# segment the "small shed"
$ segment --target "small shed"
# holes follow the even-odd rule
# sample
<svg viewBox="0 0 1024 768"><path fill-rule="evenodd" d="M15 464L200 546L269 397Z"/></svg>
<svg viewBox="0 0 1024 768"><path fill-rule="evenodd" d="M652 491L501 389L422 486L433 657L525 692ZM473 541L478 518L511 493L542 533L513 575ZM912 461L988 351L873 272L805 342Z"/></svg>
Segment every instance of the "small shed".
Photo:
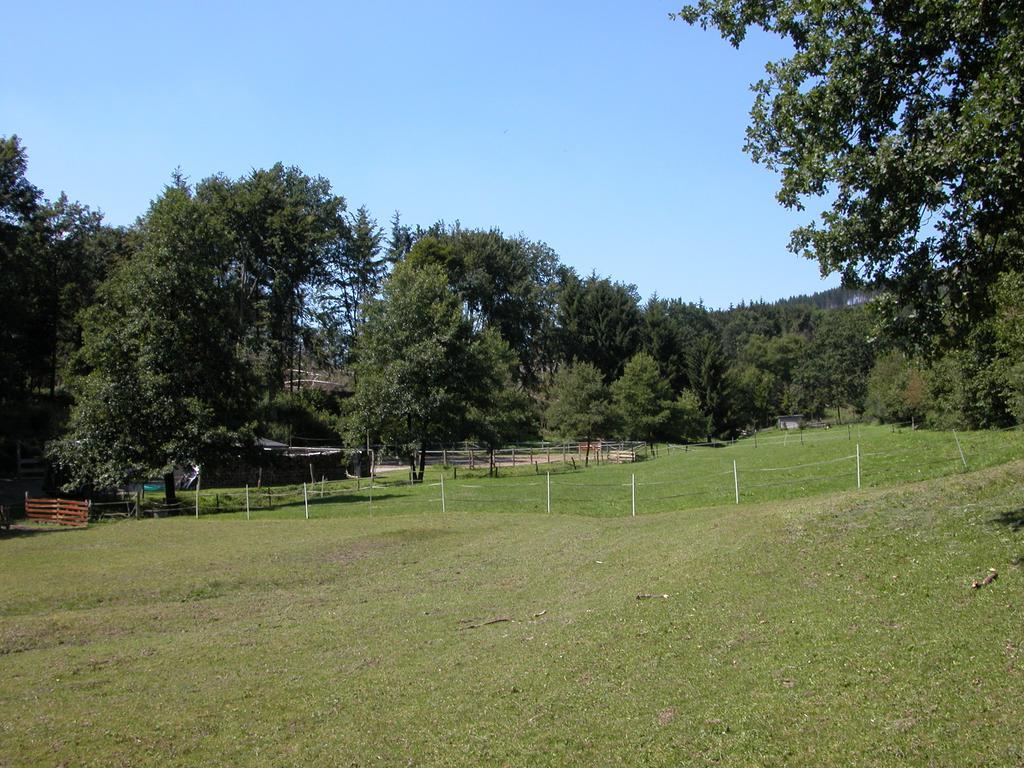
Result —
<svg viewBox="0 0 1024 768"><path fill-rule="evenodd" d="M782 430L797 429L801 427L803 420L803 414L793 414L791 415L782 415L777 417L777 427Z"/></svg>

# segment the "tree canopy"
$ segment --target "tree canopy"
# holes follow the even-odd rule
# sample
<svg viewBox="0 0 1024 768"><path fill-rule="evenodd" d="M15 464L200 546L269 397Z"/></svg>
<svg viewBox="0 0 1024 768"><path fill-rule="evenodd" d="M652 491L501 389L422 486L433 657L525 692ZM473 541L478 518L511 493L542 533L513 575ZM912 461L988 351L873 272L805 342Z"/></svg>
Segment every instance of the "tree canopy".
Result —
<svg viewBox="0 0 1024 768"><path fill-rule="evenodd" d="M40 447L47 438L71 485L111 486L166 470L174 463L236 461L253 437L364 440L397 448L411 460L426 449L471 440L491 450L513 440L626 437L648 440L699 440L762 427L780 412L817 416L862 410L884 421L912 417L937 427L1005 426L1024 417L1024 333L1019 301L1024 273L1011 268L1015 229L1008 223L993 252L1006 256L993 273L967 262L974 240L961 238L960 262L935 262L923 299L947 331L975 311L987 314L952 349L894 353L891 319L914 317L916 299L903 302L908 314L886 313L900 295L848 289L776 302L743 303L721 310L653 295L643 306L634 286L594 275L582 278L544 243L490 229L464 229L459 223L409 227L396 212L386 232L364 206L353 213L325 179L279 163L234 179L217 174L192 185L179 171L132 228L105 227L99 213L62 195L50 202L27 179L27 154L16 137L0 138L0 464L11 464L25 435ZM839 41L816 37L815 24L836 25L830 13L903 15L886 5L808 4L780 27L799 37L794 62L821 54L828 65L795 88L784 77L761 95L765 125L751 135L751 147L771 134L819 142L826 126L802 129L772 121L810 118L810 93L839 94L825 86L847 66L831 58ZM783 184L800 202L818 170L852 172L841 155L814 156L811 143L759 155L783 170ZM966 287L982 290L959 307L943 281L947 266ZM934 221L913 236L929 248L942 246L946 224ZM748 4L707 1L705 21L743 12ZM895 291L912 287L902 261L882 281ZM849 225L831 214L821 247L828 249ZM822 180L826 194L876 182L867 176L844 183ZM740 27L786 8L751 6ZM857 264L852 279L879 281ZM922 320L913 327L920 338L935 330ZM908 115L900 112L891 129L903 132ZM862 140L851 134L850 154Z"/></svg>
<svg viewBox="0 0 1024 768"><path fill-rule="evenodd" d="M1024 17L1016 0L937 0L921 4L894 0L700 0L677 14L688 23L717 27L724 38L738 47L753 26L778 35L790 42L793 54L767 64L765 77L753 86L756 95L745 145L754 160L781 174L780 203L799 210L810 198L821 198L827 207L820 220L793 231L790 249L819 261L823 273L840 273L848 285L865 283L885 288L890 296L880 307L892 330L915 342L957 339L955 333L992 313L989 288L1001 273L1024 265L1024 128L1020 119L1024 85Z"/></svg>
<svg viewBox="0 0 1024 768"><path fill-rule="evenodd" d="M415 265L407 261L397 267L385 285L382 297L371 304L357 348L355 403L353 409L353 425L357 433L368 432L374 440L398 447L410 460L431 445L464 439L471 434L475 425L485 424L486 438L510 428L495 417L486 418L488 399L508 384L510 354L504 342L492 332L477 333L469 319L463 315L460 297L449 288L444 270L435 264ZM422 460L416 471L421 478L423 470Z"/></svg>

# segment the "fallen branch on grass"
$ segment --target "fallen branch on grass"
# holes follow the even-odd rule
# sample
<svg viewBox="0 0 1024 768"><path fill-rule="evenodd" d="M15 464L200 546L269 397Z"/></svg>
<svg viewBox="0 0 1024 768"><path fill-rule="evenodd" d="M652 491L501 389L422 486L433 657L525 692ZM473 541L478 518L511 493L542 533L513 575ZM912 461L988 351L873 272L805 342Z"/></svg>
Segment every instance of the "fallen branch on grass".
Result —
<svg viewBox="0 0 1024 768"><path fill-rule="evenodd" d="M640 593L636 595L636 600L649 599L654 599L658 598L663 599L668 599L670 595L666 594L650 594Z"/></svg>
<svg viewBox="0 0 1024 768"><path fill-rule="evenodd" d="M998 575L997 571L993 568L989 568L988 574L980 581L974 580L971 585L971 589L978 589L983 586L987 586L997 579Z"/></svg>

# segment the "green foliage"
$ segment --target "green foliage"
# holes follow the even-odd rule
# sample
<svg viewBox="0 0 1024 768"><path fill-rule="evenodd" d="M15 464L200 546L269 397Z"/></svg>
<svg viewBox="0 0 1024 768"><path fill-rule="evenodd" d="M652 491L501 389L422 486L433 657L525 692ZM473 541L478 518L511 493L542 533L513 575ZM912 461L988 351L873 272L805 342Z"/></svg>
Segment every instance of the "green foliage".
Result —
<svg viewBox="0 0 1024 768"><path fill-rule="evenodd" d="M27 266L31 248L38 235L41 192L26 179L27 161L26 153L16 135L9 138L0 137L0 276L0 397L0 403L10 399L23 389L25 382L25 369L24 360L27 343L31 273Z"/></svg>
<svg viewBox="0 0 1024 768"><path fill-rule="evenodd" d="M711 432L711 423L709 417L702 412L698 396L691 390L685 390L676 397L671 406L671 417L668 430L673 439L689 442L697 442L705 440Z"/></svg>
<svg viewBox="0 0 1024 768"><path fill-rule="evenodd" d="M76 399L67 436L53 447L52 452L69 485L107 488L150 475L177 463L215 461L234 444L245 439L255 400L255 389L237 343L232 287L222 281L222 235L187 189L172 186L154 202L143 223L140 250L119 265L100 288L97 300L84 315L84 338L77 364L85 373L74 386Z"/></svg>
<svg viewBox="0 0 1024 768"><path fill-rule="evenodd" d="M779 389L777 377L769 371L750 364L731 369L730 374L730 390L733 394L733 411L737 422L741 425L759 427L768 423L772 416L778 412L779 399L776 395Z"/></svg>
<svg viewBox="0 0 1024 768"><path fill-rule="evenodd" d="M549 404L546 416L548 429L558 436L568 439L582 438L589 442L594 438L612 430L615 424L615 416L610 392L596 366L587 362L577 362L559 369L553 376L549 393Z"/></svg>
<svg viewBox="0 0 1024 768"><path fill-rule="evenodd" d="M665 437L672 418L672 394L670 386L663 376L654 358L645 352L640 352L627 363L621 377L612 384L611 389L622 433L627 439L651 442L660 437Z"/></svg>
<svg viewBox="0 0 1024 768"><path fill-rule="evenodd" d="M921 371L907 359L905 355L897 351L893 351L878 357L868 378L864 412L867 416L885 422L904 422L914 420L920 423L925 410L926 385Z"/></svg>
<svg viewBox="0 0 1024 768"><path fill-rule="evenodd" d="M494 416L487 417L487 399L507 387L509 366L508 351L492 334L476 334L469 319L463 316L460 297L449 288L444 271L438 265L407 262L398 265L385 285L383 298L372 303L357 346L356 387L353 408L353 425L358 434L367 431L379 442L400 447L411 459L415 451L425 449L429 444L454 442L469 436L474 426L488 433L499 433L507 426Z"/></svg>
<svg viewBox="0 0 1024 768"><path fill-rule="evenodd" d="M815 324L814 334L796 373L796 383L799 388L801 408L809 414L822 415L828 407L838 409L847 404L859 411L863 409L867 377L873 363L874 353L868 343L871 325L864 308L850 308L820 314Z"/></svg>
<svg viewBox="0 0 1024 768"><path fill-rule="evenodd" d="M716 332L715 324L707 310L701 305L686 303L676 299L670 300L661 299L655 296L649 300L643 311L644 331L643 348L655 359L668 380L673 392L679 392L690 385L687 352L702 335Z"/></svg>
<svg viewBox="0 0 1024 768"><path fill-rule="evenodd" d="M968 344L965 348L950 352L934 362L926 372L926 421L930 427L969 429L1004 426L1009 422L1003 390L1004 385L988 351L983 346Z"/></svg>
<svg viewBox="0 0 1024 768"><path fill-rule="evenodd" d="M790 249L818 260L823 271L841 273L848 284L867 283L889 289L892 298L883 304L889 325L909 342L927 345L952 330L951 338L991 312L987 290L1005 270L1020 269L1024 204L1024 133L1020 129L1020 95L1024 87L1024 20L1017 3L1008 1L940 0L931 3L855 2L848 0L788 0L770 4L755 0L700 0L679 12L687 22L716 27L736 47L754 26L785 38L793 53L767 65L765 78L757 83L745 147L754 160L781 174L779 201L798 210L809 197L827 199L822 219L794 231Z"/></svg>
<svg viewBox="0 0 1024 768"><path fill-rule="evenodd" d="M729 362L725 355L720 340L715 336L709 334L700 338L691 349L688 361L690 385L700 404L701 411L710 418L711 430L715 435L724 436L733 429L733 413L731 408L733 397L729 375Z"/></svg>
<svg viewBox="0 0 1024 768"><path fill-rule="evenodd" d="M348 236L344 198L333 194L327 179L307 176L300 169L277 164L268 169L258 169L236 181L218 175L202 181L195 190L196 203L208 217L210 232L222 238L222 279L233 288L232 304L235 308L238 328L245 333L244 344L260 376L262 388L271 395L287 384L293 389L297 371L302 362L302 339L313 323L319 293L331 275L337 281L337 265L328 259Z"/></svg>
<svg viewBox="0 0 1024 768"><path fill-rule="evenodd" d="M468 430L470 436L490 450L495 450L511 442L529 441L538 438L540 417L537 401L516 381L514 376L518 363L515 353L496 331L489 329L481 334L478 340L477 353L480 357L480 368L486 375L487 379L484 383L489 390L485 397L476 399L468 404Z"/></svg>
<svg viewBox="0 0 1024 768"><path fill-rule="evenodd" d="M992 298L995 309L992 325L996 355L994 360L995 374L1002 383L1002 392L1008 408L1018 423L1024 423L1024 307L1021 302L1024 295L1024 275L1020 272L1011 272L1003 275L995 285Z"/></svg>
<svg viewBox="0 0 1024 768"><path fill-rule="evenodd" d="M450 285L462 298L476 329L490 328L499 333L516 355L517 363L514 375L517 381L529 386L536 385L540 371L551 364L553 353L552 325L556 295L556 279L557 257L547 245L520 237L508 239L498 230L464 230L457 224L450 229L439 223L415 243L407 257L415 265L434 264L444 269Z"/></svg>
<svg viewBox="0 0 1024 768"><path fill-rule="evenodd" d="M26 178L27 156L16 135L8 139L0 137L0 276L0 395L0 404L11 397L22 401L33 387L45 387L54 399L60 370L80 343L80 327L75 316L92 302L96 287L106 273L108 263L116 249L116 239L101 224L101 215L61 195L55 203L48 202Z"/></svg>
<svg viewBox="0 0 1024 768"><path fill-rule="evenodd" d="M558 319L561 335L564 360L592 363L600 372L606 384L621 376L625 363L639 350L643 340L643 318L639 308L639 298L635 286L625 285L592 275L581 281L574 272L567 270L563 275L563 283L558 305Z"/></svg>
<svg viewBox="0 0 1024 768"><path fill-rule="evenodd" d="M338 367L348 362L359 328L365 320L365 312L369 301L378 294L387 271L388 261L382 254L383 244L383 231L364 206L347 218L348 228L338 238L332 239L326 251L326 275L319 300L322 309L317 313L317 322L322 331L332 335L330 341L317 356L331 367Z"/></svg>
<svg viewBox="0 0 1024 768"><path fill-rule="evenodd" d="M337 413L340 409L337 397L318 389L303 389L293 392L283 391L275 394L268 402L259 408L261 435L288 444L292 443L297 438L309 438L334 443L338 442Z"/></svg>
<svg viewBox="0 0 1024 768"><path fill-rule="evenodd" d="M81 344L81 328L77 316L93 302L97 287L105 276L118 244L118 234L104 232L101 215L61 195L57 202L44 208L43 239L34 250L31 262L32 278L30 315L32 319L29 354L25 357L31 378L47 387L52 397L55 393L59 372Z"/></svg>

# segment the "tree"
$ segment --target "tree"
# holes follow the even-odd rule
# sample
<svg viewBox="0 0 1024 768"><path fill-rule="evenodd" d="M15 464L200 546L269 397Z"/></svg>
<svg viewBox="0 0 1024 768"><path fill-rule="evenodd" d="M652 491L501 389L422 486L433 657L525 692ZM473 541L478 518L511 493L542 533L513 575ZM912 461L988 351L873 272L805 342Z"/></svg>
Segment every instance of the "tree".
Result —
<svg viewBox="0 0 1024 768"><path fill-rule="evenodd" d="M865 414L884 422L898 422L916 419L920 422L924 409L924 398L925 384L921 373L901 352L893 351L878 357L868 377L865 401Z"/></svg>
<svg viewBox="0 0 1024 768"><path fill-rule="evenodd" d="M409 227L402 224L400 214L396 211L391 220L391 233L387 242L387 259L390 264L394 264L403 259L410 251L414 243L414 237Z"/></svg>
<svg viewBox="0 0 1024 768"><path fill-rule="evenodd" d="M516 355L505 341L494 331L488 328L480 337L479 351L482 361L481 369L489 376L486 385L489 391L488 395L470 404L467 411L468 430L471 437L482 444L488 450L490 474L495 473L494 451L512 441L535 439L538 435L538 414L536 401L515 379L518 362Z"/></svg>
<svg viewBox="0 0 1024 768"><path fill-rule="evenodd" d="M271 396L287 384L290 390L295 388L303 340L313 320L313 310L327 279L329 252L348 236L345 198L332 193L329 181L278 163L268 169L258 169L236 181L220 176L210 177L196 186L195 198L211 215L210 225L220 228L226 239L223 266L225 277L235 288L236 325L246 336L245 345L259 370L265 391ZM182 179L176 186L185 186Z"/></svg>
<svg viewBox="0 0 1024 768"><path fill-rule="evenodd" d="M356 433L369 432L387 444L396 446L406 455L417 478L422 481L427 445L455 441L466 437L471 428L470 410L484 405L488 397L504 382L499 364L503 356L493 348L494 340L475 333L471 323L463 314L459 296L449 288L445 273L436 265L415 266L407 262L398 265L385 285L382 298L370 302L366 321L357 340L356 385L353 408ZM420 454L419 466L414 462L417 450Z"/></svg>
<svg viewBox="0 0 1024 768"><path fill-rule="evenodd" d="M59 368L80 345L81 330L77 318L78 314L92 303L97 286L106 274L108 254L101 235L102 216L85 206L69 201L63 193L56 202L43 207L42 235L30 256L31 286L29 295L31 324L27 364L34 379L46 385L52 399L55 395Z"/></svg>
<svg viewBox="0 0 1024 768"><path fill-rule="evenodd" d="M668 380L673 392L679 392L690 386L687 352L702 335L715 332L715 325L708 312L702 305L683 302L677 299L667 300L654 296L648 302L643 311L644 333L643 346L655 359Z"/></svg>
<svg viewBox="0 0 1024 768"><path fill-rule="evenodd" d="M817 320L812 340L794 376L801 390L801 405L811 413L820 414L828 407L835 408L838 416L842 406L849 405L860 411L863 407L867 378L874 361L874 353L869 343L870 321L863 307L822 312Z"/></svg>
<svg viewBox="0 0 1024 768"><path fill-rule="evenodd" d="M688 360L690 381L694 393L698 399L702 412L708 415L712 431L720 436L726 434L732 429L730 407L732 396L728 374L730 364L723 351L720 341L713 334L705 334L691 348Z"/></svg>
<svg viewBox="0 0 1024 768"><path fill-rule="evenodd" d="M27 340L31 316L29 302L32 290L31 253L42 241L40 210L42 206L42 194L27 178L27 155L17 136L0 137L0 276L0 390L0 405L14 397L25 385L25 355L29 344Z"/></svg>
<svg viewBox="0 0 1024 768"><path fill-rule="evenodd" d="M51 399L55 397L60 369L80 344L79 312L91 303L97 285L106 273L107 263L122 251L122 232L103 227L101 215L61 194L57 201L50 203L26 180L27 160L18 138L0 139L0 274L4 275L0 283L0 402L16 395L23 396L40 386L49 389Z"/></svg>
<svg viewBox="0 0 1024 768"><path fill-rule="evenodd" d="M570 439L585 438L587 445L584 464L589 466L590 445L593 438L614 427L614 413L610 393L599 370L592 363L577 362L561 368L553 375L550 391L550 402L547 412L547 426L561 437Z"/></svg>
<svg viewBox="0 0 1024 768"><path fill-rule="evenodd" d="M665 434L672 417L672 393L654 358L641 351L627 362L621 377L612 384L611 389L623 433L629 439L640 439L652 444L658 438Z"/></svg>
<svg viewBox="0 0 1024 768"><path fill-rule="evenodd" d="M699 400L693 390L684 390L676 398L671 407L671 421L668 429L675 439L691 442L704 440L711 430L710 420L701 409Z"/></svg>
<svg viewBox="0 0 1024 768"><path fill-rule="evenodd" d="M550 363L552 319L556 296L557 257L547 245L520 237L508 238L498 230L464 230L457 224L449 228L440 222L416 241L407 258L415 264L435 263L446 271L450 286L460 294L468 314L477 329L488 327L497 331L515 353L518 361L514 378L526 385L536 385L540 371Z"/></svg>
<svg viewBox="0 0 1024 768"><path fill-rule="evenodd" d="M97 299L84 315L84 338L76 366L85 372L74 383L75 401L66 438L53 445L51 453L69 485L108 488L164 471L169 498L173 493L172 477L167 474L175 464L215 462L252 436L249 426L257 397L250 370L236 334L233 302L234 286L224 280L223 254L230 249L228 237L186 186L171 186L154 202L139 228L140 250L118 265L99 289Z"/></svg>
<svg viewBox="0 0 1024 768"><path fill-rule="evenodd" d="M839 0L700 0L677 14L689 23L717 27L724 38L738 47L752 26L787 38L794 53L767 65L765 78L757 83L745 148L756 161L781 174L780 203L799 210L808 198L824 198L828 207L820 221L794 230L789 248L819 262L824 273L841 273L849 286L864 283L888 289L889 297L881 304L890 327L912 342L955 333L992 313L989 288L1007 269L1020 269L1024 255L1024 132L1020 119L1020 101L1024 88L1024 16L1015 0L939 0L927 3Z"/></svg>
<svg viewBox="0 0 1024 768"><path fill-rule="evenodd" d="M323 327L337 328L340 335L337 353L331 363L340 364L348 357L360 326L365 320L365 310L370 300L379 293L387 270L387 258L381 255L383 244L383 231L363 205L354 214L347 217L348 227L344 236L330 241L326 257L326 273L321 303L325 306L318 323Z"/></svg>
<svg viewBox="0 0 1024 768"><path fill-rule="evenodd" d="M995 312L992 324L996 354L994 362L999 380L1003 382L1003 393L1006 399L1008 408L1018 423L1024 422L1024 310L1021 305L1021 298L1024 294L1024 273L1012 272L1002 276L993 290L993 301Z"/></svg>
<svg viewBox="0 0 1024 768"><path fill-rule="evenodd" d="M639 296L634 286L617 283L592 275L582 281L572 270L564 270L562 280L562 287L558 303L558 316L565 359L592 363L601 372L605 382L609 383L620 377L625 364L639 349L643 340L643 318L639 308Z"/></svg>
<svg viewBox="0 0 1024 768"><path fill-rule="evenodd" d="M733 394L733 408L737 421L741 425L759 427L767 422L774 412L778 412L781 401L777 377L772 373L757 366L749 364L736 367L730 370L730 389Z"/></svg>

